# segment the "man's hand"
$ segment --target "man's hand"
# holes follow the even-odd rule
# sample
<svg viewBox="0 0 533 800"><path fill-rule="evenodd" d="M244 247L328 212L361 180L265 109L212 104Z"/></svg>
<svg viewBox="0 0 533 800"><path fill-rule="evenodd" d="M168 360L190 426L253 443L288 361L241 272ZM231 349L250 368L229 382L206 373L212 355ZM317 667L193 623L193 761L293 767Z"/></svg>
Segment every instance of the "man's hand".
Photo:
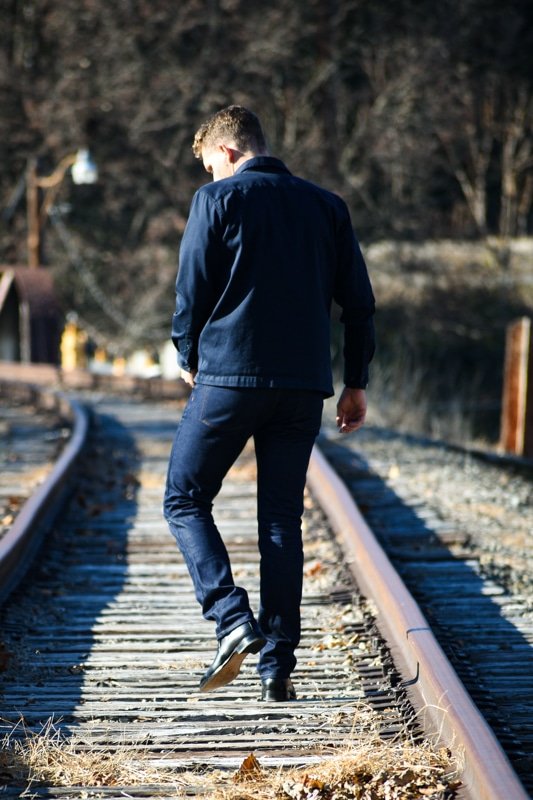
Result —
<svg viewBox="0 0 533 800"><path fill-rule="evenodd" d="M367 407L366 393L363 389L344 387L337 404L337 412L336 423L340 433L349 433L357 430L363 425L365 420Z"/></svg>
<svg viewBox="0 0 533 800"><path fill-rule="evenodd" d="M197 372L196 368L190 372L188 372L184 369L180 369L180 378L186 382L189 386L194 387L195 383L195 379Z"/></svg>

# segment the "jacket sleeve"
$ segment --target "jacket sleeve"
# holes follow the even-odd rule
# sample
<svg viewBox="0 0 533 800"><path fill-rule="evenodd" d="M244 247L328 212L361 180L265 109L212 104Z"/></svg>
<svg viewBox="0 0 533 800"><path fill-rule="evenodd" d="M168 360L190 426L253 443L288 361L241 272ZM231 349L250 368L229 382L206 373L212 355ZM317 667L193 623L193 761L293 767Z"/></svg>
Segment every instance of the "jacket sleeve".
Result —
<svg viewBox="0 0 533 800"><path fill-rule="evenodd" d="M220 217L216 203L206 193L199 190L193 198L187 223L180 247L178 273L176 283L176 308L172 322L172 340L178 352L178 362L181 368L189 372L198 367L198 347L200 335L217 302L216 286L218 282L216 278L217 267L222 257L222 242Z"/></svg>
<svg viewBox="0 0 533 800"><path fill-rule="evenodd" d="M345 207L338 230L338 265L334 290L334 298L342 310L341 321L344 325L344 384L352 388L366 388L368 381L368 367L375 351L375 337L373 317L375 310L375 301L366 265L352 227L348 209Z"/></svg>

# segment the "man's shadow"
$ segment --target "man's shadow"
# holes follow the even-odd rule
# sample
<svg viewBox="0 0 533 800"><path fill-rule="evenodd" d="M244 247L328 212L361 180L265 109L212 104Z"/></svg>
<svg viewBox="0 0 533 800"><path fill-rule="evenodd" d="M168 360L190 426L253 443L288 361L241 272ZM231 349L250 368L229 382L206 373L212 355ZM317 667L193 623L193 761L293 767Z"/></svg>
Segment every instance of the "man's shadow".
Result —
<svg viewBox="0 0 533 800"><path fill-rule="evenodd" d="M533 649L527 639L501 612L507 596L503 588L487 583L476 569L474 557L465 552L465 558L455 556L448 545L417 511L416 507L408 506L370 466L361 453L351 449L352 443L337 443L328 435L322 435L317 443L348 487L360 510L423 612L447 656L488 723L496 730L500 741L515 769L529 790L533 790L533 755L530 736L528 745L525 732L530 730L533 717ZM388 432L391 437L409 438L402 434Z"/></svg>

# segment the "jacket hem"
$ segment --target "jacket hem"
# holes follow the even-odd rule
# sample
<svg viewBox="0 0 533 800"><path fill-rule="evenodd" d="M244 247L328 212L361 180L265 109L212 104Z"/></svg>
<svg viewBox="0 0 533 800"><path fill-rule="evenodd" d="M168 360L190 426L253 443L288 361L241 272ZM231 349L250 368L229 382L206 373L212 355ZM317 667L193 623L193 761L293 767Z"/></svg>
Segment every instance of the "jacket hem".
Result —
<svg viewBox="0 0 533 800"><path fill-rule="evenodd" d="M199 372L196 377L196 383L232 388L284 389L305 390L317 392L326 397L331 397L334 393L332 385L288 377L245 376L225 376L213 375Z"/></svg>

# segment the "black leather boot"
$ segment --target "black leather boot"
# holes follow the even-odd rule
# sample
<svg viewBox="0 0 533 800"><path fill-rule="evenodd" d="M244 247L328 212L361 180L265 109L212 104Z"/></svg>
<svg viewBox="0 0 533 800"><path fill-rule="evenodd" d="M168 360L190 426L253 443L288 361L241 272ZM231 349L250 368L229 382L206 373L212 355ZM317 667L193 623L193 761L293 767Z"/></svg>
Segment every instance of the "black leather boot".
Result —
<svg viewBox="0 0 533 800"><path fill-rule="evenodd" d="M237 627L219 641L217 654L211 665L205 673L200 683L200 691L206 692L215 690L231 682L238 675L243 661L247 654L259 652L266 642L251 622L247 622Z"/></svg>
<svg viewBox="0 0 533 800"><path fill-rule="evenodd" d="M285 679L271 678L262 679L262 692L261 699L266 701L283 702L296 700L296 693L294 687L290 678Z"/></svg>

